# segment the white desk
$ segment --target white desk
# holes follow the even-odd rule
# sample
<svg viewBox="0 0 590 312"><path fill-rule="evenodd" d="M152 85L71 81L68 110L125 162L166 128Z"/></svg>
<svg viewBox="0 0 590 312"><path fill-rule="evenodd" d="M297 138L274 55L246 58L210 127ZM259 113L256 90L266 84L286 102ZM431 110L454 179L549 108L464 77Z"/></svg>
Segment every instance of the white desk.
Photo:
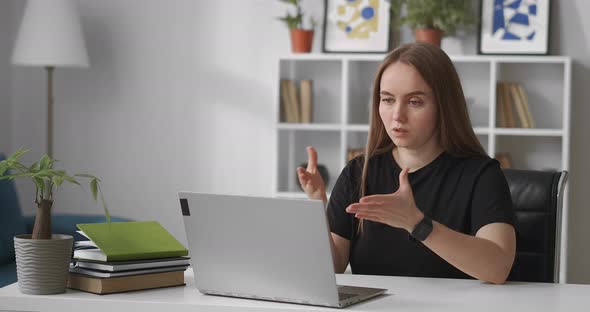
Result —
<svg viewBox="0 0 590 312"><path fill-rule="evenodd" d="M504 285L492 285L473 280L364 276L345 274L336 276L339 284L385 288L389 290L386 295L348 307L341 311L490 311L496 312L517 311L590 311L590 285L527 283L508 283ZM136 312L157 311L189 311L193 312L208 311L306 311L339 310L329 308L202 295L196 290L191 269L185 272L186 286L133 292L101 296L67 289L67 293L55 295L22 295L15 283L0 289L0 311L48 311L103 312L126 311Z"/></svg>

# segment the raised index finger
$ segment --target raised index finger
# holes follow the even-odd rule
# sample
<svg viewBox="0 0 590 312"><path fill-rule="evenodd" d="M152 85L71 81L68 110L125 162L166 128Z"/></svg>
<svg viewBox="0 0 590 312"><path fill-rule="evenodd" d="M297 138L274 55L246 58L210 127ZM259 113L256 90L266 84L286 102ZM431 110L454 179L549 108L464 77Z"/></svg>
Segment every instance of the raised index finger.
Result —
<svg viewBox="0 0 590 312"><path fill-rule="evenodd" d="M308 156L308 160L307 171L314 172L317 170L317 154L316 150L312 146L308 146L307 149Z"/></svg>

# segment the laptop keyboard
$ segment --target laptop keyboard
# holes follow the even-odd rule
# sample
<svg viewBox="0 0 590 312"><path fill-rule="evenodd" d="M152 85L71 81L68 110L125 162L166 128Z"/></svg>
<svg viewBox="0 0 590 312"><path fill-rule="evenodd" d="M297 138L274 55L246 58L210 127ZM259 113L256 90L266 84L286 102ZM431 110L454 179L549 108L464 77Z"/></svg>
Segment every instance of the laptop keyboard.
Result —
<svg viewBox="0 0 590 312"><path fill-rule="evenodd" d="M352 297L357 296L357 294L353 294L349 293L339 292L338 295L339 295L339 299L340 301L348 299Z"/></svg>

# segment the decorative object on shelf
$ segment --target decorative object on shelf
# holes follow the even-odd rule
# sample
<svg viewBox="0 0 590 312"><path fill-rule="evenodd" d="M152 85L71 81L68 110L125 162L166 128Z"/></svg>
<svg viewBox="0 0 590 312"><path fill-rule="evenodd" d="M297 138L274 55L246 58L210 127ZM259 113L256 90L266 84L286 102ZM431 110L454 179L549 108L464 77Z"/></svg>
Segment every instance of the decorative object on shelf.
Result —
<svg viewBox="0 0 590 312"><path fill-rule="evenodd" d="M410 26L415 32L415 38L417 42L426 42L434 44L440 47L443 36L451 36L455 34L458 27L475 25L477 20L473 13L473 9L471 5L472 1L458 0L392 0L391 11L392 24L395 28L405 24ZM405 16L401 15L405 6Z"/></svg>
<svg viewBox="0 0 590 312"><path fill-rule="evenodd" d="M54 194L64 182L80 185L76 177L86 178L90 179L90 187L94 200L98 203L100 198L107 220L110 224L110 216L99 185L100 180L92 175L84 174L68 175L65 170L54 169L55 160L44 154L39 161L29 165L25 165L18 159L28 151L20 149L5 160L0 161L0 180L18 178L22 177L31 179L35 186L35 202L37 206L33 233L15 236L15 249L19 289L25 294L45 294L64 293L66 285L66 278L72 250L73 237L69 235L51 234L51 209L53 204ZM9 170L15 171L12 174Z"/></svg>
<svg viewBox="0 0 590 312"><path fill-rule="evenodd" d="M300 4L300 0L279 0L285 3L295 6L296 13L293 16L288 10L285 17L280 17L279 20L285 22L290 31L291 44L293 53L307 53L311 52L313 40L314 30L316 23L312 16L309 19L310 29L304 29L304 14Z"/></svg>
<svg viewBox="0 0 590 312"><path fill-rule="evenodd" d="M323 52L359 53L384 53L390 51L390 4L386 1L374 0L358 1L336 0L325 0L324 23Z"/></svg>
<svg viewBox="0 0 590 312"><path fill-rule="evenodd" d="M11 63L18 65L44 67L47 73L47 154L53 158L53 72L56 67L89 67L88 57L75 1L69 0L56 0L52 1L38 0L28 0L16 40Z"/></svg>
<svg viewBox="0 0 590 312"><path fill-rule="evenodd" d="M478 39L478 53L483 54L548 54L550 17L550 0L529 0L515 1L483 0L481 6L480 27Z"/></svg>
<svg viewBox="0 0 590 312"><path fill-rule="evenodd" d="M508 153L497 153L495 157L495 158L499 163L501 168L503 169L507 169L512 168L512 159L510 154Z"/></svg>
<svg viewBox="0 0 590 312"><path fill-rule="evenodd" d="M323 180L325 185L328 185L330 180L330 176L327 167L321 164L317 164L317 168L319 173ZM299 186L300 190L304 190L301 187L301 186L299 182L297 174L296 177L296 184ZM299 167L306 168L307 168L307 162L300 164Z"/></svg>

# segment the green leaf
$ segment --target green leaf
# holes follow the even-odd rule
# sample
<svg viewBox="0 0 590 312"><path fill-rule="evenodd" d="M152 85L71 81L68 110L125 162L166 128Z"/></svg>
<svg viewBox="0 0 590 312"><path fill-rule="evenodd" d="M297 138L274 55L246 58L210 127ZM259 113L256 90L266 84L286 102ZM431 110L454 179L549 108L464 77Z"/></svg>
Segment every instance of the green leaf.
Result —
<svg viewBox="0 0 590 312"><path fill-rule="evenodd" d="M46 178L50 178L58 174L52 169L41 169L41 170L33 174L33 176L37 177Z"/></svg>
<svg viewBox="0 0 590 312"><path fill-rule="evenodd" d="M286 16L284 17L277 18L282 21L286 24L289 29L295 29L302 28L303 24L303 12L299 2L299 0L281 0L282 2L293 5L296 9L296 13L295 15L291 15L291 14L287 9Z"/></svg>
<svg viewBox="0 0 590 312"><path fill-rule="evenodd" d="M0 164L0 176L2 176L8 169L8 165L5 161L1 161Z"/></svg>
<svg viewBox="0 0 590 312"><path fill-rule="evenodd" d="M29 168L28 167L29 172L36 172L40 170L40 167L38 162L33 163Z"/></svg>
<svg viewBox="0 0 590 312"><path fill-rule="evenodd" d="M39 162L40 168L41 170L50 168L50 164L51 160L47 154L46 154L44 155L43 155Z"/></svg>
<svg viewBox="0 0 590 312"><path fill-rule="evenodd" d="M52 179L53 184L57 186L58 187L60 187L62 184L65 178L62 176L54 176Z"/></svg>
<svg viewBox="0 0 590 312"><path fill-rule="evenodd" d="M76 179L70 176L64 175L62 176L64 180L65 180L69 182L70 183L75 184L79 186L81 186L81 184L76 180L74 180Z"/></svg>
<svg viewBox="0 0 590 312"><path fill-rule="evenodd" d="M13 174L9 174L1 176L0 175L0 180L12 179L20 177L32 177L32 174L28 173L17 173Z"/></svg>
<svg viewBox="0 0 590 312"><path fill-rule="evenodd" d="M437 28L443 31L445 35L453 35L460 26L468 27L477 24L477 18L472 7L472 1L458 0L391 0L390 15L392 27L397 28L402 25L406 24L413 29L420 28ZM401 17L402 7L405 7L405 15Z"/></svg>
<svg viewBox="0 0 590 312"><path fill-rule="evenodd" d="M7 158L7 161L12 162L18 162L18 159L23 155L29 151L30 150L24 150L26 149L19 148L17 151Z"/></svg>
<svg viewBox="0 0 590 312"><path fill-rule="evenodd" d="M107 221L108 224L110 224L111 220L110 214L104 199L104 197L102 192L99 187L98 191L99 189L102 205L103 203L103 207Z"/></svg>
<svg viewBox="0 0 590 312"><path fill-rule="evenodd" d="M90 182L90 186L92 195L95 201L97 201L98 183L97 179L92 179Z"/></svg>

